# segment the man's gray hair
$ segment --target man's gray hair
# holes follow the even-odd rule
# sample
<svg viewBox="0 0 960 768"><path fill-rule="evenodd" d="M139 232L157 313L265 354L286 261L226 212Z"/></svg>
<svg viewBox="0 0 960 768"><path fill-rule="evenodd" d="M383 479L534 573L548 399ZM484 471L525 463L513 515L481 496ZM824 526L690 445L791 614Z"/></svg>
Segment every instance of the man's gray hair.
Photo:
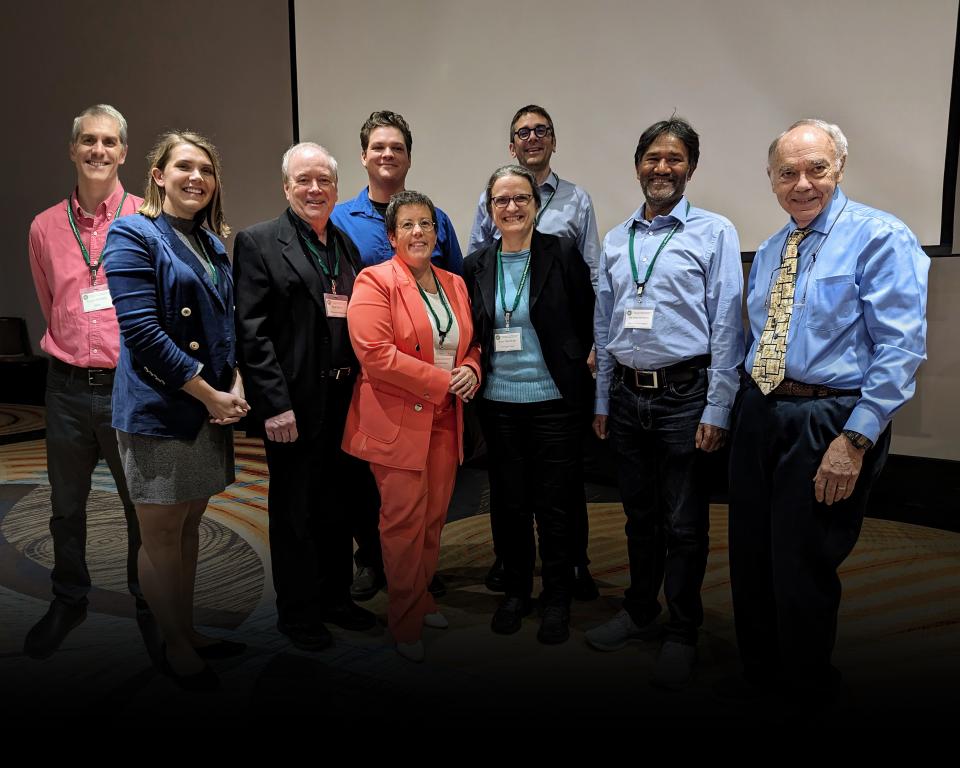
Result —
<svg viewBox="0 0 960 768"><path fill-rule="evenodd" d="M74 118L73 123L71 137L71 144L76 144L80 138L83 119L87 117L100 117L102 116L112 118L118 125L120 142L123 146L127 146L127 122L121 113L115 108L107 104L97 104L87 108Z"/></svg>
<svg viewBox="0 0 960 768"><path fill-rule="evenodd" d="M281 166L282 180L285 185L289 177L289 169L290 161L293 155L304 149L313 149L325 154L329 161L329 165L335 181L338 181L338 168L337 161L327 149L318 143L306 141L297 143L288 148L282 157Z"/></svg>
<svg viewBox="0 0 960 768"><path fill-rule="evenodd" d="M780 141L785 135L796 128L804 126L810 126L818 128L828 135L834 144L836 152L836 169L838 173L843 168L848 152L848 143L846 138L839 126L816 118L806 118L797 121L777 136L770 145L768 151L768 170L771 166Z"/></svg>

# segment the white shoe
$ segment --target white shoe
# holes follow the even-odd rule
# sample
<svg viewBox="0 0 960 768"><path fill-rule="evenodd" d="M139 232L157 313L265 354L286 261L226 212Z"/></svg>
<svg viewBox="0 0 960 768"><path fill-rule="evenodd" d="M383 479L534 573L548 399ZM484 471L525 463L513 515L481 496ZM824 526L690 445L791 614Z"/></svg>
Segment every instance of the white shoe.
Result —
<svg viewBox="0 0 960 768"><path fill-rule="evenodd" d="M427 627L437 629L447 629L449 626L449 622L443 614L438 611L431 613L425 614L423 618L423 624Z"/></svg>
<svg viewBox="0 0 960 768"><path fill-rule="evenodd" d="M415 663L422 663L425 659L425 649L422 641L418 640L413 643L407 643L397 642L396 647L397 653L404 658Z"/></svg>

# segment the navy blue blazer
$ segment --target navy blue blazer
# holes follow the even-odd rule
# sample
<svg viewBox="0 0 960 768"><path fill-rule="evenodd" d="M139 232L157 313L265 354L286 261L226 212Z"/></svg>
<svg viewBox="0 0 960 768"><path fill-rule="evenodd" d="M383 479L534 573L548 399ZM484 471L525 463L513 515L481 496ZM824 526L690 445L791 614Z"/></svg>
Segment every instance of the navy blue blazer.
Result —
<svg viewBox="0 0 960 768"><path fill-rule="evenodd" d="M236 361L234 325L234 293L231 267L223 244L205 229L199 232L218 274L218 288L212 282L208 272L162 216L154 220L140 214L117 219L110 227L102 258L121 331L121 349L114 382L112 423L115 428L130 433L190 439L195 438L208 415L205 405L181 389L195 375L202 362L201 376L216 390L229 391Z"/></svg>

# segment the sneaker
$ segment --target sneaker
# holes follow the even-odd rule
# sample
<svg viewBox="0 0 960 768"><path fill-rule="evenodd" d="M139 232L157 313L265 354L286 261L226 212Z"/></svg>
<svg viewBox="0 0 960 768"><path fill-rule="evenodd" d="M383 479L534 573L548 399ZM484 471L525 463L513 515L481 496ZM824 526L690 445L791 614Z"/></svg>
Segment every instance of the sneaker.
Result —
<svg viewBox="0 0 960 768"><path fill-rule="evenodd" d="M449 622L445 616L441 612L437 611L432 613L425 614L423 618L423 624L427 627L437 629L447 629L449 626Z"/></svg>
<svg viewBox="0 0 960 768"><path fill-rule="evenodd" d="M654 686L671 690L680 690L687 686L692 677L697 655L696 646L667 640L662 646L653 671L651 675L650 681Z"/></svg>
<svg viewBox="0 0 960 768"><path fill-rule="evenodd" d="M350 596L356 601L364 602L371 599L387 584L383 572L368 566L359 566L352 584L350 588Z"/></svg>
<svg viewBox="0 0 960 768"><path fill-rule="evenodd" d="M498 634L513 634L520 630L522 623L522 618L530 613L532 608L530 598L505 597L501 602L491 620L491 630Z"/></svg>
<svg viewBox="0 0 960 768"><path fill-rule="evenodd" d="M537 634L537 638L541 643L549 645L561 644L569 639L569 611L565 606L554 605L544 608L540 627Z"/></svg>
<svg viewBox="0 0 960 768"><path fill-rule="evenodd" d="M573 590L573 598L579 601L592 601L599 598L599 591L593 578L587 566L579 566L575 568L575 574Z"/></svg>
<svg viewBox="0 0 960 768"><path fill-rule="evenodd" d="M586 632L585 637L589 645L599 651L615 651L621 649L630 641L642 641L659 639L661 632L660 625L653 621L641 627L636 625L627 611L623 608L609 621Z"/></svg>
<svg viewBox="0 0 960 768"><path fill-rule="evenodd" d="M425 659L425 649L422 641L418 640L413 643L407 643L397 642L396 646L396 650L399 655L409 661L416 663L422 663Z"/></svg>

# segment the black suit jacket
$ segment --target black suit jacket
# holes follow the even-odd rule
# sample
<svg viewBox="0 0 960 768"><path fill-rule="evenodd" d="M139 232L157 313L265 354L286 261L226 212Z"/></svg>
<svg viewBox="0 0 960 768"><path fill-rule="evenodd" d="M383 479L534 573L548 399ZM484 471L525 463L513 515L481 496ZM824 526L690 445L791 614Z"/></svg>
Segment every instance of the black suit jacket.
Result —
<svg viewBox="0 0 960 768"><path fill-rule="evenodd" d="M265 419L292 409L296 418L298 432L306 438L314 438L322 431L327 414L327 373L331 368L330 330L325 310L323 285L318 271L302 247L289 215L285 212L275 220L260 223L237 233L234 245L234 274L236 290L236 326L239 362L243 376L246 398L251 406L248 428L252 434L263 434ZM356 246L341 230L329 224L330 231L356 272L362 268ZM350 348L352 378L358 366ZM333 418L342 424L343 413ZM338 382L337 387L349 386Z"/></svg>
<svg viewBox="0 0 960 768"><path fill-rule="evenodd" d="M530 292L530 318L539 340L546 365L564 400L572 406L592 409L594 392L593 380L586 363L593 344L593 314L595 298L588 268L574 241L534 231L531 245ZM480 343L484 379L490 370L496 303L500 299L497 290L497 250L500 245L499 240L488 247L470 254L464 262L464 278L471 298L476 340Z"/></svg>

